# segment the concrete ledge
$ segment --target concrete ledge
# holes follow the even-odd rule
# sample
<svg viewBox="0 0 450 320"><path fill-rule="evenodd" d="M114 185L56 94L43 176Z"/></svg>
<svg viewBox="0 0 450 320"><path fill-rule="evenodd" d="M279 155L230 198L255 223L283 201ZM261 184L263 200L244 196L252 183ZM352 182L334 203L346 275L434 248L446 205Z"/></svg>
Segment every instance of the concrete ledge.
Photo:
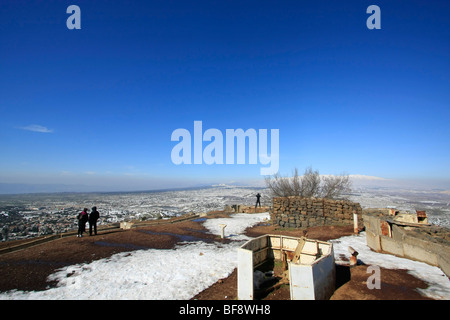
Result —
<svg viewBox="0 0 450 320"><path fill-rule="evenodd" d="M379 252L381 251L381 245L380 236L379 236L368 230L366 230L366 238L367 244L371 249L376 251Z"/></svg>
<svg viewBox="0 0 450 320"><path fill-rule="evenodd" d="M381 236L380 238L379 236L381 243L381 250L391 253L398 256L405 256L404 249L404 247L401 242L395 240L391 238L385 236Z"/></svg>
<svg viewBox="0 0 450 320"><path fill-rule="evenodd" d="M449 240L450 230L445 228L436 226L414 227L397 225L389 222L389 216L379 212L364 212L363 217L364 224L366 231L366 238L367 244L373 251L389 253L398 256L422 262L439 267L449 278L450 274L450 242Z"/></svg>
<svg viewBox="0 0 450 320"><path fill-rule="evenodd" d="M34 239L32 239L29 241L21 242L20 244L8 246L1 249L0 250L0 255L3 254L23 249L33 246L37 245L50 241L60 238L60 235L49 235L51 236L46 236Z"/></svg>
<svg viewBox="0 0 450 320"><path fill-rule="evenodd" d="M75 236L77 233L77 231L71 231L59 234L54 234L31 239L27 240L16 240L20 242L16 244L14 240L8 245L5 246L0 249L0 255L3 254L20 250L28 248L34 246L42 244L58 239L66 237ZM97 231L100 232L109 232L107 231L113 232L120 231L118 223L106 226L98 227Z"/></svg>
<svg viewBox="0 0 450 320"><path fill-rule="evenodd" d="M437 263L446 275L449 276L450 274L450 253L448 249L449 248L443 248L441 252L443 252L443 254L437 256Z"/></svg>
<svg viewBox="0 0 450 320"><path fill-rule="evenodd" d="M439 266L438 263L437 254L433 252L426 250L423 248L407 243L403 243L404 257L414 260L421 261L430 264L430 265Z"/></svg>

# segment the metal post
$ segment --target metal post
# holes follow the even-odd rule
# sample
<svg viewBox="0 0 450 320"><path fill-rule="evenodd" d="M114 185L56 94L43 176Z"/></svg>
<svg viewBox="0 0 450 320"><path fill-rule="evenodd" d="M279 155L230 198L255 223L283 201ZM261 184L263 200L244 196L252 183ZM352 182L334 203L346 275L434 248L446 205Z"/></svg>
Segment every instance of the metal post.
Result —
<svg viewBox="0 0 450 320"><path fill-rule="evenodd" d="M223 239L225 237L224 232L224 230L227 225L225 224L219 224L219 225L221 228L221 238Z"/></svg>
<svg viewBox="0 0 450 320"><path fill-rule="evenodd" d="M358 216L355 209L354 211L353 209L353 215L354 229L354 233L357 234L359 233L358 222Z"/></svg>

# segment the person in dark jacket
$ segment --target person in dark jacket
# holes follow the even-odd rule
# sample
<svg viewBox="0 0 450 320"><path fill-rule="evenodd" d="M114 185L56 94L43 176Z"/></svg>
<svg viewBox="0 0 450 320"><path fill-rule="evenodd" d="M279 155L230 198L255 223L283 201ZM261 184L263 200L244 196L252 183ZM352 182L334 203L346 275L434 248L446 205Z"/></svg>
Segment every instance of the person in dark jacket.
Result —
<svg viewBox="0 0 450 320"><path fill-rule="evenodd" d="M89 233L92 237L92 232L94 228L94 232L96 236L97 234L97 221L99 218L99 212L97 211L97 207L94 206L89 216Z"/></svg>
<svg viewBox="0 0 450 320"><path fill-rule="evenodd" d="M83 232L85 232L85 225L88 220L88 210L87 208L83 208L85 209L77 216L78 222L78 230L77 237L82 237Z"/></svg>

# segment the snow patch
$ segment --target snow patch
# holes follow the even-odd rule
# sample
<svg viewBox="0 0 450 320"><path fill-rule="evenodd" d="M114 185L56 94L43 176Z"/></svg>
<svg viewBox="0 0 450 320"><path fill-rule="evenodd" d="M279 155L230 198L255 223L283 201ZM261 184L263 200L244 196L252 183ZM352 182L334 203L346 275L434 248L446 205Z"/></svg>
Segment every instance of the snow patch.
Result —
<svg viewBox="0 0 450 320"><path fill-rule="evenodd" d="M417 289L424 295L436 299L450 299L450 281L440 268L420 262L398 257L393 255L374 252L366 245L366 233L363 232L358 235L347 236L332 240L336 264L342 263L342 256L349 258L348 247L350 246L358 252L358 259L367 265L374 265L389 269L406 269L409 273L417 278L422 280L429 284L429 287L425 289Z"/></svg>
<svg viewBox="0 0 450 320"><path fill-rule="evenodd" d="M108 258L85 264L80 264L64 267L48 277L57 282L57 287L42 291L27 292L15 290L0 294L0 299L46 299L50 300L65 299L102 299L125 300L131 299L142 300L188 300L221 279L229 276L237 265L237 248L249 238L242 234L247 228L269 218L268 212L259 214L235 214L228 218L208 219L203 224L214 234L220 235L220 224L227 224L225 235L234 241L224 244L197 242L181 243L172 250L150 249L116 254ZM342 255L348 257L348 245L359 252L358 258L368 265L375 265L390 269L407 269L412 275L430 284L426 290L419 289L422 294L438 299L450 299L450 284L448 279L440 269L423 263L371 251L366 244L365 232L358 235L343 237L332 241L334 248L336 262L340 264Z"/></svg>

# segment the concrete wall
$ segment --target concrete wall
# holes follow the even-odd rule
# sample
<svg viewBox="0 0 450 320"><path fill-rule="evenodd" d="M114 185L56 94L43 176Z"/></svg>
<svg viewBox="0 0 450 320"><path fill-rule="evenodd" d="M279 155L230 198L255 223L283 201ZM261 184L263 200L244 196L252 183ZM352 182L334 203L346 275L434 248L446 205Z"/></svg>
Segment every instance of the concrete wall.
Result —
<svg viewBox="0 0 450 320"><path fill-rule="evenodd" d="M450 229L434 226L412 227L398 225L390 222L387 216L380 212L364 212L363 217L366 234L367 244L370 248L378 252L384 252L411 259L427 263L431 265L440 267L447 276L450 276Z"/></svg>
<svg viewBox="0 0 450 320"><path fill-rule="evenodd" d="M268 259L282 260L284 255L289 265L289 276L291 299L296 300L308 300L329 299L335 290L335 267L333 247L332 243L322 241L307 239L300 253L298 262L293 262L292 259L299 243L300 238L277 235L264 235L251 240L247 242L238 249L238 270L237 275L238 281L238 299L243 300L252 300L254 297L253 278L253 274L255 267L263 263Z"/></svg>
<svg viewBox="0 0 450 320"><path fill-rule="evenodd" d="M311 264L303 264L289 263L290 293L292 300L326 300L330 298L334 292L336 279L334 253L331 246L331 254L320 258Z"/></svg>
<svg viewBox="0 0 450 320"><path fill-rule="evenodd" d="M359 225L362 225L362 209L359 203L343 200L336 200L317 198L285 197L275 197L273 200L273 209L271 215L272 221L282 227L289 228L300 228L324 225L349 224L353 224L353 210L358 214Z"/></svg>

